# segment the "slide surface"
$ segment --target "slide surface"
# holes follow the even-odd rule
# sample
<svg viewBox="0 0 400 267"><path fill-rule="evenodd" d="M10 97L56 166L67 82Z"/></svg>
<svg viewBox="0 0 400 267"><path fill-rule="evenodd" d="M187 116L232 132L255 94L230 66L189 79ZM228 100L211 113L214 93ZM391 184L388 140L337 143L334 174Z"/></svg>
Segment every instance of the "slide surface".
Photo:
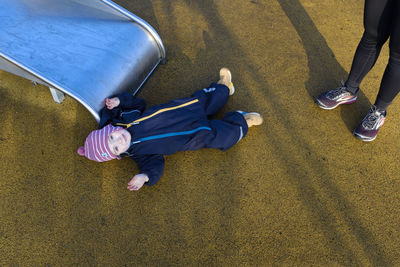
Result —
<svg viewBox="0 0 400 267"><path fill-rule="evenodd" d="M103 105L104 98L112 94L129 90L136 92L158 64L165 56L165 52L159 36L147 23L110 1L104 0L0 0L0 22L2 26L0 33L0 69L13 73L59 90L74 98L86 107L98 121L98 112Z"/></svg>

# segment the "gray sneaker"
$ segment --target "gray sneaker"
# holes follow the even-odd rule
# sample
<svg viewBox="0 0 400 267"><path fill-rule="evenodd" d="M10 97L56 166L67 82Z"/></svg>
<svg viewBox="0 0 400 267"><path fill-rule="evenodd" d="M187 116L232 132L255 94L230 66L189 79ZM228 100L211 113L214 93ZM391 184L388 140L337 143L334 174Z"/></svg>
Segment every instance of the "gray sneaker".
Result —
<svg viewBox="0 0 400 267"><path fill-rule="evenodd" d="M355 94L353 94L348 90L346 86L342 85L343 86L337 87L337 88L323 93L317 97L315 101L319 107L323 109L330 110L336 108L338 105L343 104L350 104L355 102L357 98L358 94L358 89Z"/></svg>
<svg viewBox="0 0 400 267"><path fill-rule="evenodd" d="M376 107L376 106L373 105L366 116L358 126L353 132L354 136L363 141L368 141L366 142L372 141L375 139L378 133L379 129L384 123L386 115L386 111L384 112L379 111Z"/></svg>

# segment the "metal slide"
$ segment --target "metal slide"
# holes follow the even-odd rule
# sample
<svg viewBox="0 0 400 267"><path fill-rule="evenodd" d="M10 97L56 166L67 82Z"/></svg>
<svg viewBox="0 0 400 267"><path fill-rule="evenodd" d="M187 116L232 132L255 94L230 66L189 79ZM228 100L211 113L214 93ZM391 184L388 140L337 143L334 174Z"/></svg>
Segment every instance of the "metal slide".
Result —
<svg viewBox="0 0 400 267"><path fill-rule="evenodd" d="M130 90L135 94L158 64L165 60L165 49L159 36L149 24L116 4L108 0L0 0L0 70L4 70L49 87L55 100L60 103L64 93L74 98L87 108L98 122L99 112L104 105L104 98L117 93Z"/></svg>

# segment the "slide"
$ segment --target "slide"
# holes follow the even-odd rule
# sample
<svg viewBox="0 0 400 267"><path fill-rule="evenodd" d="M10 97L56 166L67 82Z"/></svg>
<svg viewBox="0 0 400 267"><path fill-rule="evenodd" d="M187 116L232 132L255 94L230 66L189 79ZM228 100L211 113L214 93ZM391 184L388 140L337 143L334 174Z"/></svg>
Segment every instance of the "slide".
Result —
<svg viewBox="0 0 400 267"><path fill-rule="evenodd" d="M44 85L50 88L54 97L67 94L85 106L98 122L99 112L103 105L104 98L113 94L125 91L130 91L135 94L156 67L165 60L165 49L160 38L154 29L146 22L109 0L0 0L0 69Z"/></svg>

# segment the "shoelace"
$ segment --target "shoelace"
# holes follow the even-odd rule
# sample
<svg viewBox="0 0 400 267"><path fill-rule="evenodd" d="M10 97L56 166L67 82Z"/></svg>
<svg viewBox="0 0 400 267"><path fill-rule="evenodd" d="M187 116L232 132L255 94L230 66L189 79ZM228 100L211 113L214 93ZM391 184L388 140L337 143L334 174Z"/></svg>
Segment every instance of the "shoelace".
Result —
<svg viewBox="0 0 400 267"><path fill-rule="evenodd" d="M382 114L377 110L375 106L372 106L370 110L366 117L365 118L363 122L363 125L365 129L371 130L375 128L376 124L377 123L379 118Z"/></svg>
<svg viewBox="0 0 400 267"><path fill-rule="evenodd" d="M347 87L342 86L340 87L339 87L333 90L329 91L327 95L328 97L328 98L332 99L332 100L345 93L349 93L346 88Z"/></svg>

